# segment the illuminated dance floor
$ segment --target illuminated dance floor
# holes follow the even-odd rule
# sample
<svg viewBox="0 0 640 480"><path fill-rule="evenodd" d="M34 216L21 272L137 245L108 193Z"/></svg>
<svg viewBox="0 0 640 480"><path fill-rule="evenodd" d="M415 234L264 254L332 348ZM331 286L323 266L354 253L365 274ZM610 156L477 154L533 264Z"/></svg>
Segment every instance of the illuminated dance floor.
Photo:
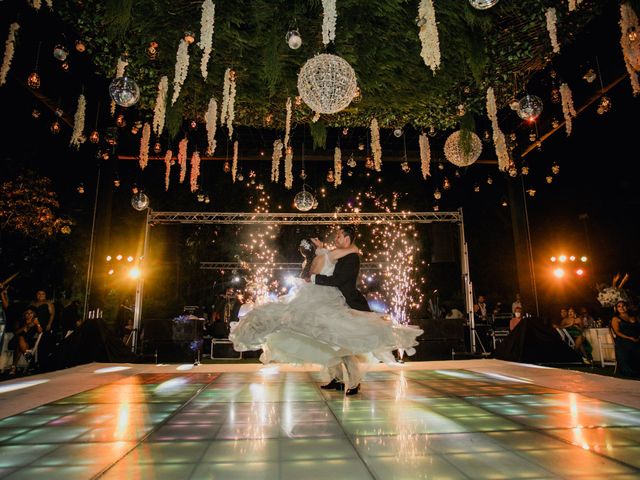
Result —
<svg viewBox="0 0 640 480"><path fill-rule="evenodd" d="M325 379L317 371L289 366L267 368L253 364L182 366L129 365L119 369L112 365L90 364L73 369L0 383L0 478L49 479L299 479L510 479L515 478L640 479L640 384L633 381L490 360L473 360L451 362L415 362L400 368L377 367L368 373L361 394L351 397L318 388Z"/></svg>

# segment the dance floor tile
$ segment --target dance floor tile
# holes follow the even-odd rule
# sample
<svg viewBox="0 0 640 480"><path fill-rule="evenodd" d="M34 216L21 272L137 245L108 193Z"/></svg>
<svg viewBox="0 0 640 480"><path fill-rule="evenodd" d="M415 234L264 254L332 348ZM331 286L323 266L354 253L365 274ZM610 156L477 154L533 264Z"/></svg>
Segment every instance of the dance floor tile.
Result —
<svg viewBox="0 0 640 480"><path fill-rule="evenodd" d="M507 432L487 432L486 436L497 444L504 448L512 450L547 449L562 448L567 448L567 443L544 434L533 431L509 431Z"/></svg>
<svg viewBox="0 0 640 480"><path fill-rule="evenodd" d="M351 443L344 438L308 438L304 439L280 439L280 454L282 459L288 461L293 460L297 461L306 460L328 460L356 458L357 454Z"/></svg>
<svg viewBox="0 0 640 480"><path fill-rule="evenodd" d="M277 462L280 454L280 440L276 439L263 439L261 440L217 440L209 443L207 449L202 456L202 462L230 463Z"/></svg>
<svg viewBox="0 0 640 480"><path fill-rule="evenodd" d="M614 447L638 445L638 439L630 438L629 433L626 429L618 427L608 428L599 427L597 428L579 428L555 430L547 430L547 434L554 436L579 447L597 452L604 452Z"/></svg>
<svg viewBox="0 0 640 480"><path fill-rule="evenodd" d="M366 462L368 466L379 478L389 480L457 480L470 478L461 473L461 471L441 457L433 455L426 455L408 458L402 457L376 457L367 459Z"/></svg>
<svg viewBox="0 0 640 480"><path fill-rule="evenodd" d="M613 474L622 474L631 473L633 469L617 462L578 447L567 448L561 449L539 450L527 450L519 451L518 454L532 462L537 464L555 474L567 477L571 477L581 475L589 475L598 472L602 477Z"/></svg>
<svg viewBox="0 0 640 480"><path fill-rule="evenodd" d="M108 470L100 479L117 480L127 479L130 480L145 480L149 479L158 480L166 480L189 479L192 472L196 465L194 464L137 464L127 457ZM217 480L217 477L210 476L209 479L215 478Z"/></svg>
<svg viewBox="0 0 640 480"><path fill-rule="evenodd" d="M221 425L217 424L196 424L194 425L170 424L162 426L149 437L149 441L160 441L165 442L183 440L192 441L213 440L221 429Z"/></svg>
<svg viewBox="0 0 640 480"><path fill-rule="evenodd" d="M128 454L127 459L128 462L144 464L153 464L196 463L200 461L205 451L209 448L210 442L206 441L186 441L156 442L148 441L140 445Z"/></svg>
<svg viewBox="0 0 640 480"><path fill-rule="evenodd" d="M184 476L166 477L172 479L181 478L193 480L273 480L287 477L280 477L280 464L277 462L246 462L244 463L202 463L197 465L193 473L190 477ZM309 478L302 475L302 477L290 477L292 480L296 478ZM160 479L157 475L154 479Z"/></svg>
<svg viewBox="0 0 640 480"><path fill-rule="evenodd" d="M51 415L38 415L34 414L32 415L23 415L11 417L1 420L0 421L0 428L21 427L35 427L44 425L60 417L59 416Z"/></svg>
<svg viewBox="0 0 640 480"><path fill-rule="evenodd" d="M553 473L539 465L520 456L515 453L509 452L489 452L480 454L450 454L445 458L465 474L471 478L476 479L499 479L532 478L551 477Z"/></svg>
<svg viewBox="0 0 640 480"><path fill-rule="evenodd" d="M153 426L116 426L114 427L101 427L93 429L78 437L75 441L80 442L100 442L135 441L141 440L153 430Z"/></svg>
<svg viewBox="0 0 640 480"><path fill-rule="evenodd" d="M88 431L89 431L89 427L54 427L36 428L10 439L12 444L31 444L54 443L63 443L72 441Z"/></svg>
<svg viewBox="0 0 640 480"><path fill-rule="evenodd" d="M115 442L111 443L91 444L92 443L77 444L70 444L61 446L55 450L37 459L33 464L35 466L82 466L87 465L98 466L102 469L116 462L127 452L133 448L136 444L129 442Z"/></svg>
<svg viewBox="0 0 640 480"><path fill-rule="evenodd" d="M26 447L23 445L8 445L0 446L0 468L7 468L27 465L44 455L59 447L57 444L45 444L41 445L33 445Z"/></svg>
<svg viewBox="0 0 640 480"><path fill-rule="evenodd" d="M0 428L0 443L3 443L11 439L16 436L28 431L30 428L24 428L16 427L14 428Z"/></svg>
<svg viewBox="0 0 640 480"><path fill-rule="evenodd" d="M352 480L371 480L372 477L364 464L358 459L337 459L335 460L282 461L281 464L281 478L286 479L325 480L328 478L342 478Z"/></svg>
<svg viewBox="0 0 640 480"><path fill-rule="evenodd" d="M100 466L88 465L81 466L60 466L38 467L26 467L16 471L3 478L9 480L31 480L41 478L51 480L88 479L96 475L102 470Z"/></svg>

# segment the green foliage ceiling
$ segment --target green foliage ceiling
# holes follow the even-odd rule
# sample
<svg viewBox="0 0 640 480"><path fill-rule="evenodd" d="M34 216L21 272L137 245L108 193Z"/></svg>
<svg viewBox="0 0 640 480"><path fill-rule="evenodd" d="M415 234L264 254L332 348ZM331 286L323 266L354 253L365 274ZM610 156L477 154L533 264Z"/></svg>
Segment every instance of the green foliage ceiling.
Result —
<svg viewBox="0 0 640 480"><path fill-rule="evenodd" d="M543 12L552 5L558 12L558 34L561 42L566 42L604 8L601 1L585 0L576 12L568 13L566 2L535 0L501 1L489 11L474 10L466 0L434 0L443 63L435 76L422 61L416 21L419 0L338 0L336 42L327 50L345 58L354 67L362 93L361 100L339 114L322 117L328 126L364 126L375 116L383 127L410 124L419 127L450 128L459 122L456 107L463 103L468 111L479 113L484 111L486 87L493 86L502 105L513 94L514 73L520 85L536 71L546 66L552 54ZM202 116L212 94L220 101L224 70L231 66L237 73L236 124L263 127L268 113L273 115L272 127L281 127L284 122L286 97L297 95L297 72L307 59L325 50L321 42L322 6L320 0L228 0L216 2L215 27L208 79L204 82L199 69L202 50L191 44L189 73L177 105L168 111L168 123ZM159 78L164 74L173 79L177 46L185 31L200 32L201 1L187 0L85 0L81 2L59 2L57 9L63 19L74 26L85 40L99 72L109 78L114 76L118 56L126 51L129 60L128 75L135 78L141 89L140 108L151 111ZM290 50L285 41L285 33L295 26L303 37L303 46L297 50ZM309 122L311 113L305 105L296 108L296 122ZM158 42L160 54L156 60L149 59L145 51L152 41Z"/></svg>

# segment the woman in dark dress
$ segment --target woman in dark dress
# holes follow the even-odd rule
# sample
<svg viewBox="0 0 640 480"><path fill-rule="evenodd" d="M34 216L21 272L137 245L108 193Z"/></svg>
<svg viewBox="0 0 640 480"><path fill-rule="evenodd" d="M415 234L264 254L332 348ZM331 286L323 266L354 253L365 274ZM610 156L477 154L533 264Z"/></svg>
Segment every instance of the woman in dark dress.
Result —
<svg viewBox="0 0 640 480"><path fill-rule="evenodd" d="M620 374L624 376L640 376L640 323L637 317L630 314L627 301L618 301L615 308L616 312L611 322L611 327L615 337L615 346L616 358Z"/></svg>
<svg viewBox="0 0 640 480"><path fill-rule="evenodd" d="M10 374L15 374L18 361L21 355L27 356L27 352L34 348L39 334L42 334L43 330L36 316L35 308L29 307L23 312L23 318L18 327L14 333L14 337L9 344L9 348L14 350L14 361Z"/></svg>

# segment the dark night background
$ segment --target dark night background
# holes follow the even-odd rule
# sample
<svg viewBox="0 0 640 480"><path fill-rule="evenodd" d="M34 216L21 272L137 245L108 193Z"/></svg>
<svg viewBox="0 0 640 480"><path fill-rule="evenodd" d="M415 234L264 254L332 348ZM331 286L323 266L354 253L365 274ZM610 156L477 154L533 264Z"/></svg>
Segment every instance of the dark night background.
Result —
<svg viewBox="0 0 640 480"><path fill-rule="evenodd" d="M525 237L523 198L526 202L541 314L554 314L560 304L594 304L596 283L609 283L616 272L628 272L631 276L629 287L637 292L640 275L640 202L637 185L638 139L638 99L633 98L627 77L607 93L613 103L612 111L602 116L596 113L597 101L577 116L570 138L562 128L522 160L521 153L529 144L529 130L508 107L500 111L500 122L504 133L517 132L519 145L514 156L518 165L530 166L530 176L512 178L498 171L495 164L481 162L461 171L458 179L449 163L442 172L432 165L433 178L423 182L419 173L417 131L406 127L404 138L396 139L389 129L382 133L383 160L402 156L405 144L412 169L407 175L396 161L385 161L382 174L365 171L358 145L365 137L365 130L352 129L341 140L344 160L351 152L359 162L351 178L343 172L343 186L336 190L324 180L332 161L331 152L341 132L330 130L326 150L313 151L310 133L300 124L293 133L295 185L292 191L269 184L271 146L277 132L239 128L241 169L246 177L251 169L283 211L293 211L292 198L301 185L299 173L302 142L307 156L307 183L316 190L327 188L317 211L330 212L370 186L383 195L399 192L398 209L430 212L434 206L433 192L447 176L453 184L438 203L441 211L463 208L474 290L509 304L519 289L517 268L526 268L526 246L513 239ZM203 185L212 200L210 204L199 203L188 190L188 181L179 186L173 176L169 192L164 192L164 164L155 160L141 173L135 161L117 159L117 155L136 156L139 140L128 132L138 113L126 112L128 125L120 133L119 145L108 161L96 159L96 147L88 142L77 152L67 147L71 130L67 124L57 136L48 131L55 114L44 104L61 108L71 119L82 87L88 99L86 131L92 130L95 122L102 133L114 121L108 115L108 80L95 77L89 59L71 49L70 72L64 73L50 51L62 39L75 37L51 16L37 15L4 1L0 8L0 32L4 35L16 9L31 19L21 22L19 41L7 83L0 90L4 121L0 131L0 174L2 182L30 170L52 179L64 213L75 221L72 233L40 247L2 232L0 278L21 270L21 276L14 282L12 296L27 299L41 286L57 296L83 297L97 171L102 172L96 234L98 259L127 245L137 245L145 215L130 208L131 187L135 184L145 189L155 210L208 211L246 211L252 190L241 184L232 185L220 161L205 161L201 168ZM619 44L618 9L613 6L579 35L552 67L572 87L576 109L599 91L599 81L590 84L581 79L588 68L595 68L597 56L605 86L626 73ZM200 236L210 239L213 229L198 234L196 228L178 227L153 239L157 248L178 271L188 263L185 241ZM586 277L558 281L551 278L549 256L563 253L590 256ZM560 106L549 103L550 79L549 69L536 75L527 88L542 98L546 107L538 124L539 135L549 131L552 117L563 119ZM42 86L37 95L24 84L34 66L38 41L42 41L39 64ZM181 296L190 286L177 284L179 278L162 278L162 292ZM434 155L440 156L448 132L441 132L431 140ZM192 142L204 146L204 125L195 133L185 128ZM452 235L431 233L450 245L457 256L456 240ZM544 181L555 161L561 168L550 185ZM232 148L218 135L218 156ZM486 118L476 118L479 136L489 126ZM496 158L492 148L485 146L481 161ZM524 302L532 312L533 298L524 294ZM108 286L99 274L93 285ZM535 188L535 198L525 194L523 189ZM34 107L42 112L38 120L32 117ZM206 261L219 254L206 250ZM431 257L433 264L452 259ZM247 161L260 155L265 152L263 161ZM219 238L217 244L229 243L230 238ZM115 189L113 179L120 178L121 186ZM494 178L493 186L485 183L488 176ZM86 193L76 191L81 182ZM451 284L460 282L455 272ZM326 161L314 160L324 154Z"/></svg>

